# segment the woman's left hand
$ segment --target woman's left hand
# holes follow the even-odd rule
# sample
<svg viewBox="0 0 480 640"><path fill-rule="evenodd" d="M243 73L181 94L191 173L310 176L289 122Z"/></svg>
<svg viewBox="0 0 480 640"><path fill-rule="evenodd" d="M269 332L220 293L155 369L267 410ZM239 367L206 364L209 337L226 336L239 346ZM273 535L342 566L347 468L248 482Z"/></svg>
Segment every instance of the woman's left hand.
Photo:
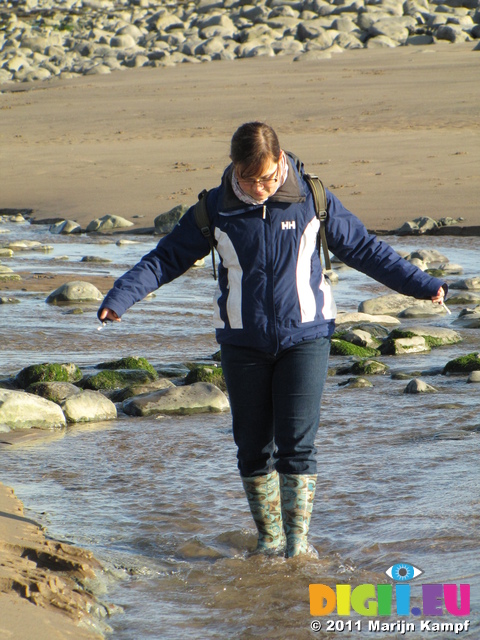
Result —
<svg viewBox="0 0 480 640"><path fill-rule="evenodd" d="M442 304L444 301L445 292L443 288L444 287L440 287L436 295L432 297L432 302L435 303Z"/></svg>

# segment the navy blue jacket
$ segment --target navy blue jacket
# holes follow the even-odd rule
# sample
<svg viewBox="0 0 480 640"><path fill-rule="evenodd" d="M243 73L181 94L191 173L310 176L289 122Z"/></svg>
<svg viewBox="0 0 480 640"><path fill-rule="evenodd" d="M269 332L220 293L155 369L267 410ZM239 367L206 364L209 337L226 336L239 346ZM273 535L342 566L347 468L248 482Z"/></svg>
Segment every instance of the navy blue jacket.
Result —
<svg viewBox="0 0 480 640"><path fill-rule="evenodd" d="M209 192L207 205L220 259L214 320L217 342L249 347L272 353L277 353L304 340L330 336L333 332L336 309L330 286L324 277L317 247L318 223L311 192L303 177L303 167L297 167L289 156L289 171L286 183L262 205L246 205L234 195L231 185L232 165L226 169L220 186ZM329 250L348 265L368 275L397 292L423 299L432 298L444 283L432 277L402 258L387 244L368 233L362 222L344 207L338 199L327 190L328 219L326 227ZM128 308L154 290L184 273L197 261L209 253L210 247L196 224L192 206L170 233L161 239L155 249L143 257L138 264L116 281L100 307L111 308L120 317Z"/></svg>

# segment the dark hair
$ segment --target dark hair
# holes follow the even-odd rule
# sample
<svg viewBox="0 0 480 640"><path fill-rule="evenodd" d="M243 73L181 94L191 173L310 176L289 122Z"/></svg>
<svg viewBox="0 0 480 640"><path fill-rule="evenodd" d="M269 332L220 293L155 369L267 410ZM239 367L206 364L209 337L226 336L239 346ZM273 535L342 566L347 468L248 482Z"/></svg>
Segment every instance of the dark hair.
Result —
<svg viewBox="0 0 480 640"><path fill-rule="evenodd" d="M242 172L242 177L257 176L264 166L271 161L278 162L281 154L281 150L278 138L274 130L267 124L260 122L249 122L240 126L234 134L231 141L231 150L230 157L235 165L239 166Z"/></svg>

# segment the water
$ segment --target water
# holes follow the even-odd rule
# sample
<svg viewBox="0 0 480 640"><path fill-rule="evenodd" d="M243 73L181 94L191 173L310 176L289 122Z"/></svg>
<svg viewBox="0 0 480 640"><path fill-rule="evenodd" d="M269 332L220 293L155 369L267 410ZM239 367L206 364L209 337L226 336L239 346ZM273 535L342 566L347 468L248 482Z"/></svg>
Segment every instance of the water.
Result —
<svg viewBox="0 0 480 640"><path fill-rule="evenodd" d="M13 486L32 516L46 526L49 535L93 550L106 567L107 599L125 609L109 620L115 640L237 639L290 640L313 638L405 637L399 632L369 632L368 618L353 614L342 619L332 614L329 619L357 621L362 630L327 631L324 618L322 632L310 630L309 584L377 584L389 581L384 572L398 561L410 562L425 573L412 583L412 606L421 606L420 583L471 583L471 628L459 637L480 638L479 482L480 426L478 415L478 385L466 384L465 377L424 376L439 392L415 396L402 394L407 382L384 376L371 377L374 389L347 389L337 386L341 376L327 379L318 439L319 479L310 537L320 559L267 559L246 554L255 544L254 529L237 472L228 414L159 418L120 417L112 422L67 428L36 443L1 448L2 482ZM6 376L35 361L73 361L84 367L125 355L145 355L156 367L207 357L216 350L210 320L214 284L208 262L206 268L193 270L129 312L121 323L97 332L96 307L84 307L84 314L70 314L68 308L45 305L45 296L18 292L21 305L0 305L4 341L0 357L0 373ZM74 280L109 272L117 276L155 244L155 238L137 237L140 244L123 247L86 237L52 237L43 227L9 225L9 240L26 237L55 245L53 253L24 253L5 263L19 270L68 272ZM476 238L389 238L396 249L436 248L465 269L464 277L475 276L480 241ZM426 369L480 348L479 330L459 330L466 341L424 355L382 358L393 370ZM384 290L353 270L341 270L335 296L340 310L355 310L360 301ZM83 255L101 255L114 261L109 265L80 264ZM420 632L420 620L412 615L402 620L416 623L416 631L405 635L414 639L434 636ZM450 316L436 317L425 322L451 327L459 309ZM453 632L439 632L434 638L457 638ZM69 254L69 262L52 261L52 257ZM439 622L462 621L445 614ZM403 619L393 613L390 621Z"/></svg>

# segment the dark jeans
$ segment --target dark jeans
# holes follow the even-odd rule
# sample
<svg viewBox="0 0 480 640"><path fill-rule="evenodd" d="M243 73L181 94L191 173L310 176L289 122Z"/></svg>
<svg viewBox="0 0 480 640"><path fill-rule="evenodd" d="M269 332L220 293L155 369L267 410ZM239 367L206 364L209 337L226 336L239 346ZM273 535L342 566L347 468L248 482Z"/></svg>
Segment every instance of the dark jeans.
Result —
<svg viewBox="0 0 480 640"><path fill-rule="evenodd" d="M314 442L319 425L321 397L327 373L330 342L329 338L320 338L313 341L303 342L276 355L269 354L252 349L227 345L221 346L222 364L230 399L233 422L233 436L238 449L238 466L243 477L265 475L275 469L280 473L312 475L316 473L316 450Z"/></svg>

